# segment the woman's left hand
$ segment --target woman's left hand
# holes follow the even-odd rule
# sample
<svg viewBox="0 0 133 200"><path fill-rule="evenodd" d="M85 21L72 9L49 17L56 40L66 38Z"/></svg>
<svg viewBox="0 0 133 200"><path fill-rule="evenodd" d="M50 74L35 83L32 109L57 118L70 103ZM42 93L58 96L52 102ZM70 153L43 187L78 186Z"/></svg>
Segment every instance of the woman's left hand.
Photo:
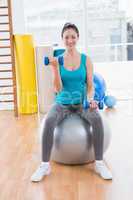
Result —
<svg viewBox="0 0 133 200"><path fill-rule="evenodd" d="M96 101L95 100L91 100L90 103L90 109L98 109L98 105Z"/></svg>

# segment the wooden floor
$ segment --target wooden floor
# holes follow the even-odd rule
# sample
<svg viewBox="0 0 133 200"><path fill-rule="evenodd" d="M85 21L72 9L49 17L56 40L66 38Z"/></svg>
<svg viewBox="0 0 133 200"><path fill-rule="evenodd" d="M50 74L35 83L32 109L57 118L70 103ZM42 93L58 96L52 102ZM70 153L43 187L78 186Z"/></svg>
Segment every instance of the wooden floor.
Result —
<svg viewBox="0 0 133 200"><path fill-rule="evenodd" d="M122 101L117 104L116 110L106 110L105 113L109 120L112 133L112 140L109 148L105 155L105 158L112 171L114 177L113 181L105 181L93 172L93 164L80 166L66 166L51 162L52 166L52 174L39 183L31 183L29 178L40 162L40 140L38 132L39 119L37 114L33 115L28 115L20 116L17 120L14 116L12 111L0 111L0 200L131 200L133 197L133 135L133 101Z"/></svg>

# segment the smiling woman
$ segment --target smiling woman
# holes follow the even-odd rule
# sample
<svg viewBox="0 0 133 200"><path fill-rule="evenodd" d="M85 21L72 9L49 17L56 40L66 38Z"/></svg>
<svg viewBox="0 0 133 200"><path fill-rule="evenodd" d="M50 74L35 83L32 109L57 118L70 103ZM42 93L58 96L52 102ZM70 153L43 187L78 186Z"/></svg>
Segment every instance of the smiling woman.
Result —
<svg viewBox="0 0 133 200"><path fill-rule="evenodd" d="M41 133L42 137L42 161L38 169L34 173L31 178L31 181L35 182L42 181L43 177L49 174L51 170L50 163L51 151L53 146L54 136L54 131L58 124L63 122L68 115L68 117L73 113L80 116L79 121L81 118L87 122L86 134L89 135L89 126L92 126L93 132L93 142L95 158L95 172L99 174L104 179L108 180L112 179L112 175L110 171L106 165L103 160L103 155L104 133L103 124L101 116L97 109L98 107L97 103L94 99L93 73L93 66L91 62L89 57L84 53L80 53L77 49L77 44L79 37L79 31L76 25L71 23L66 23L63 27L61 34L62 40L65 47L65 51L62 57L63 57L64 62L60 63L59 64L57 59L52 57L49 58L49 66L53 75L53 84L55 92L55 100L54 102L42 123ZM89 109L84 110L83 103L88 97L90 104ZM86 139L87 143L89 143L88 136ZM74 133L71 137L77 137ZM78 121L77 124L78 127Z"/></svg>
<svg viewBox="0 0 133 200"><path fill-rule="evenodd" d="M127 30L127 22L124 11L119 11L118 6L118 1L122 3L122 0L56 0L20 0L8 0L13 3L13 12L14 34L19 33L25 34L24 28L26 23L27 28L26 33L30 32L34 37L37 48L38 59L36 63L39 93L46 98L40 98L45 108L50 105L50 109L46 116L42 111L31 115L22 115L15 119L12 111L0 111L0 167L1 171L0 186L5 185L5 187L0 187L0 200L37 200L51 199L76 200L88 199L95 200L101 200L105 199L112 200L126 200L128 196L132 196L133 174L133 161L131 158L131 152L133 152L133 136L132 132L133 128L133 62L105 62L110 61L126 60L129 56L127 51L133 48L127 48L127 32L128 30L131 38L128 42L133 41L133 25L130 23ZM93 65L90 58L95 62L94 67L95 71L104 77L107 84L108 95L112 94L117 97L117 106L112 109L108 108L100 111L97 108L97 104L93 98L93 83L92 85ZM112 136L110 147L107 154L103 154L103 137L103 131L104 127L100 120L103 113L111 128ZM29 60L29 63L25 65L29 73L25 71L20 79L21 82L25 79L34 81L33 74L31 69L32 59L31 53L33 49L26 48L24 52ZM78 164L77 159L83 163L86 154L88 158L89 141L92 142L92 153L94 161L92 164L70 166L72 165L62 165L53 161L69 164ZM2 49L2 43L3 31L0 40L0 70L4 76L1 81L7 81L4 73L10 70L10 66L6 69L5 60L1 60L1 55L6 54L6 56L10 54ZM53 56L53 46L57 50L66 49L60 56L65 61L59 64ZM84 109L83 102L84 97L91 101L91 109ZM30 175L37 168L30 181L39 182L45 177L44 183L36 185L29 183ZM58 152L62 160L50 158L52 146L54 154ZM48 56L51 65L44 66L44 56ZM112 106L112 99L105 98L105 103ZM112 171L115 177L113 182L105 181L101 179L112 179ZM11 94L13 91L4 91L2 86L2 91L4 95ZM125 0L129 8L125 7L129 10L133 8L128 0ZM6 0L0 0L0 7L5 6ZM23 1L29 4L26 11L23 7ZM4 22L0 20L0 31ZM45 176L50 174L51 170L52 165L52 175L46 178ZM20 49L18 51L21 57L23 53ZM55 104L51 106L54 98ZM27 84L25 89L31 85ZM24 11L25 13L25 24L24 21ZM52 90L54 85L55 93ZM84 50L86 46L86 54ZM64 28L61 26L65 24Z"/></svg>

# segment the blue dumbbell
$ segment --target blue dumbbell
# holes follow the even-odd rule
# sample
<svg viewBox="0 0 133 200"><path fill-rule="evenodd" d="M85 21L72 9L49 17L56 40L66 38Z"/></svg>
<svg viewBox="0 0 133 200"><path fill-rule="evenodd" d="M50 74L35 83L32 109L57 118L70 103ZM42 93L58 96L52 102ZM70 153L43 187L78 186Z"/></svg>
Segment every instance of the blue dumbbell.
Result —
<svg viewBox="0 0 133 200"><path fill-rule="evenodd" d="M86 110L90 108L90 103L86 100L84 100L83 103L83 108ZM104 105L102 101L101 100L98 104L98 107L101 111L104 107Z"/></svg>
<svg viewBox="0 0 133 200"><path fill-rule="evenodd" d="M58 62L61 66L65 63L64 62L63 56L59 56L61 57L58 57ZM44 57L44 63L45 65L49 65L49 58L48 57Z"/></svg>
<svg viewBox="0 0 133 200"><path fill-rule="evenodd" d="M103 101L99 101L101 102L98 102L98 106L101 111L104 107L104 105Z"/></svg>
<svg viewBox="0 0 133 200"><path fill-rule="evenodd" d="M85 110L89 109L90 105L90 103L86 100L83 101L83 106L84 110Z"/></svg>
<svg viewBox="0 0 133 200"><path fill-rule="evenodd" d="M45 65L49 65L49 58L48 57L44 57L44 63Z"/></svg>

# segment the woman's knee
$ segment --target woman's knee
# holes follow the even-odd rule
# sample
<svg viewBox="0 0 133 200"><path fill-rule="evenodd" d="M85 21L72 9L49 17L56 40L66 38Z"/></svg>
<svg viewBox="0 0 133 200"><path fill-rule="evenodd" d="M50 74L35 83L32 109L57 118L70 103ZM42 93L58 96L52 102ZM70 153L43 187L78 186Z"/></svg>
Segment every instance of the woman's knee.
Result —
<svg viewBox="0 0 133 200"><path fill-rule="evenodd" d="M56 116L48 116L47 118L46 116L45 122L45 126L48 126L49 127L55 124L57 119Z"/></svg>
<svg viewBox="0 0 133 200"><path fill-rule="evenodd" d="M96 111L92 111L91 115L90 116L91 120L94 122L101 122L102 124L102 119L100 113Z"/></svg>

